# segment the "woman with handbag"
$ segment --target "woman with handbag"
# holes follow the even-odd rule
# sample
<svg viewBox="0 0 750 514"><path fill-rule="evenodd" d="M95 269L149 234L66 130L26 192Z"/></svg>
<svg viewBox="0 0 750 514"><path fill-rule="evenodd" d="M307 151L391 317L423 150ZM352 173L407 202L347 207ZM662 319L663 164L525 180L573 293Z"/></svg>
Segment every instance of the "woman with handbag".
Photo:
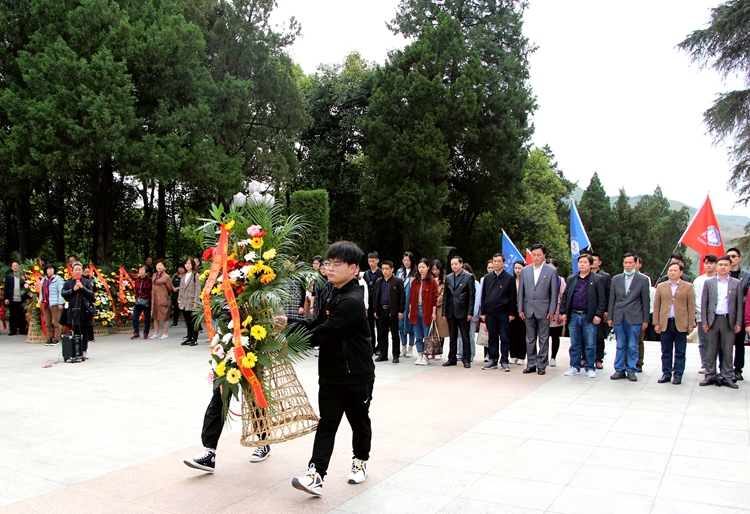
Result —
<svg viewBox="0 0 750 514"><path fill-rule="evenodd" d="M186 345L193 346L197 345L198 332L195 327L195 321L193 315L193 309L195 305L200 304L200 297L201 289L197 273L196 272L199 264L197 259L190 257L185 262L184 267L186 271L182 277L180 282L178 295L177 308L183 312L187 329L187 335L181 344Z"/></svg>
<svg viewBox="0 0 750 514"><path fill-rule="evenodd" d="M143 338L148 340L151 320L151 307L152 285L151 279L148 274L146 265L141 265L138 270L138 274L135 279L134 288L136 300L132 317L134 333L131 339L136 339L140 338L139 330L140 316L144 315L144 329Z"/></svg>
<svg viewBox="0 0 750 514"><path fill-rule="evenodd" d="M444 266L441 261L434 259L431 270L432 274L438 285L438 296L436 302L437 308L439 312L442 312L445 284L445 279L446 275ZM449 326L447 320L442 316L438 316L436 327L439 338L444 342L444 339L449 336ZM428 358L434 358L434 360L441 360L442 356L442 349L443 345L441 344L440 351L428 356Z"/></svg>
<svg viewBox="0 0 750 514"><path fill-rule="evenodd" d="M415 365L428 365L428 359L424 354L424 338L429 335L430 325L437 320L437 306L438 286L437 282L430 272L430 264L427 259L421 258L417 267L418 273L411 285L409 297L409 313L408 322L411 326L416 339L415 343L418 355Z"/></svg>
<svg viewBox="0 0 750 514"><path fill-rule="evenodd" d="M148 338L153 340L157 339L164 340L168 339L169 305L170 295L173 291L173 288L170 276L165 271L165 259L158 259L155 265L156 271L152 277L151 316L155 321L155 334ZM163 326L163 334L159 337L159 327L161 323Z"/></svg>
<svg viewBox="0 0 750 514"><path fill-rule="evenodd" d="M65 281L61 294L68 304L67 317L67 322L73 332L73 338L80 337L81 341L82 358L86 361L89 357L87 352L89 339L88 329L94 326L93 318L94 314L94 295L91 281L83 276L83 265L79 262L75 262L72 267L73 276Z"/></svg>

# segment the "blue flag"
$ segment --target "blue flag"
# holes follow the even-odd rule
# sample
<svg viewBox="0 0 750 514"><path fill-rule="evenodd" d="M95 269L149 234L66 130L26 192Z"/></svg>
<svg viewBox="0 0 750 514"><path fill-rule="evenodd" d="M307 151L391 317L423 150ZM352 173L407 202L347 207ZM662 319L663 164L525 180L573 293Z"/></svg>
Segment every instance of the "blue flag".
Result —
<svg viewBox="0 0 750 514"><path fill-rule="evenodd" d="M578 273L578 259L581 253L581 249L590 248L591 244L577 210L574 200L571 197L570 218L571 255L572 261L572 269L574 274Z"/></svg>
<svg viewBox="0 0 750 514"><path fill-rule="evenodd" d="M515 262L520 261L525 265L525 260L523 255L519 251L508 236L503 229L502 246L502 252L506 260L504 268L508 273L513 274L513 267Z"/></svg>

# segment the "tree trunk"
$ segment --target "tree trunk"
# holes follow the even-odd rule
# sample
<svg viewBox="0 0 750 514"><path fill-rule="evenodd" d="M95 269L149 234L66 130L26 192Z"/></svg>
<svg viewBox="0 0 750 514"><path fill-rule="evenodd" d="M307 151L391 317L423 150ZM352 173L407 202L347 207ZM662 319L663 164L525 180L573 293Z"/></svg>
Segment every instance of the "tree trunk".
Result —
<svg viewBox="0 0 750 514"><path fill-rule="evenodd" d="M144 254L139 258L144 259L151 255L151 250L150 231L153 209L153 183L149 184L145 180L141 180L141 186L140 193L143 203L143 220L141 230L141 236ZM149 195L149 187L151 187L151 195Z"/></svg>
<svg viewBox="0 0 750 514"><path fill-rule="evenodd" d="M159 181L158 188L157 219L156 232L155 251L157 258L164 258L166 255L166 240L167 224L166 219L167 215L166 208L166 189L163 183Z"/></svg>
<svg viewBox="0 0 750 514"><path fill-rule="evenodd" d="M31 216L30 189L29 180L23 179L19 181L19 194L17 198L17 214L18 248L22 259L29 258L29 247Z"/></svg>
<svg viewBox="0 0 750 514"><path fill-rule="evenodd" d="M97 191L94 208L94 227L92 245L92 255L97 266L109 265L112 259L113 249L112 241L114 234L114 212L112 199L114 178L113 173L112 161L109 157L98 170Z"/></svg>

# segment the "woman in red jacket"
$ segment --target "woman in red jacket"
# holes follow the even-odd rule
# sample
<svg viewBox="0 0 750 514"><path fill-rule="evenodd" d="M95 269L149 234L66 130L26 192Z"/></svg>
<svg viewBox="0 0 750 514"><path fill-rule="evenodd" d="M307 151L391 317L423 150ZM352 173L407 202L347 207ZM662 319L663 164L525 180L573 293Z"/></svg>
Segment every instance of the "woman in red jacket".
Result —
<svg viewBox="0 0 750 514"><path fill-rule="evenodd" d="M409 297L409 323L412 325L416 340L418 355L415 365L428 365L428 358L423 355L424 347L423 338L429 334L430 324L437 320L437 308L438 286L437 282L430 272L430 262L423 257L417 265L418 275L412 282Z"/></svg>

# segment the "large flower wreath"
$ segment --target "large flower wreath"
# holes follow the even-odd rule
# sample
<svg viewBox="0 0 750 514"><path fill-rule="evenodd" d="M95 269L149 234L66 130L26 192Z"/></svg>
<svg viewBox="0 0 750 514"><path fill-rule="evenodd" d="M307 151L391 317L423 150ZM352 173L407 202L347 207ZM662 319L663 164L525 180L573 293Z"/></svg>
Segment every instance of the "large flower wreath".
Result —
<svg viewBox="0 0 750 514"><path fill-rule="evenodd" d="M212 206L210 219L202 219L205 223L201 228L205 249L203 271L200 278L206 282L201 297L203 306L196 306L196 314L205 321L211 345L212 371L209 376L214 388L221 388L224 420L227 415L231 395L238 399L241 388L246 395L253 395L255 403L273 414L279 400L274 389L265 382L263 370L283 362L293 362L309 354L308 333L300 329L281 329L274 324L273 317L282 312L283 305L291 300L290 281L309 282L311 273L308 268L294 261L293 251L298 240L307 229L298 216L287 216L270 195L261 196L257 193L248 197L241 194L236 195L227 213L222 205Z"/></svg>

